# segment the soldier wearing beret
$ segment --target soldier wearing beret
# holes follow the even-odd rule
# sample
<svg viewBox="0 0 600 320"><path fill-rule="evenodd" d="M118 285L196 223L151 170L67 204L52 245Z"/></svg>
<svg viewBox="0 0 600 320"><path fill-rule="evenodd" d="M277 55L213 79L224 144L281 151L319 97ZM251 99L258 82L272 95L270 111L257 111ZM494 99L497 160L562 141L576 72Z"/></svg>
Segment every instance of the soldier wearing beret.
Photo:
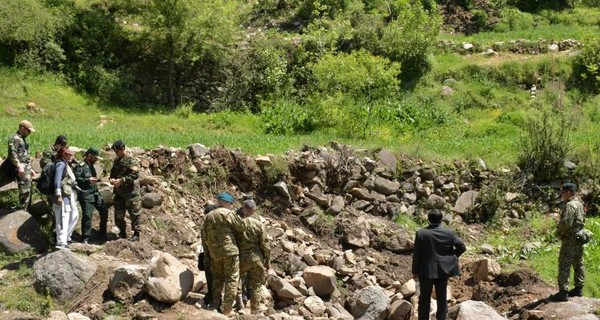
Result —
<svg viewBox="0 0 600 320"><path fill-rule="evenodd" d="M564 183L561 189L562 201L567 204L562 208L559 221L557 225L556 236L562 242L559 254L558 265L558 283L559 291L550 298L555 301L568 301L568 296L582 296L582 292L585 278L583 258L584 248L584 243L577 238L577 234L584 228L584 208L582 203L576 195L577 186L572 183ZM569 285L570 269L572 265L574 272L574 289L569 291Z"/></svg>
<svg viewBox="0 0 600 320"><path fill-rule="evenodd" d="M100 216L99 236L101 241L106 240L107 225L108 209L101 195L99 194L97 185L99 181L94 165L99 159L102 160L99 153L98 149L94 148L89 148L86 152L83 160L76 165L75 173L77 184L80 189L78 198L82 211L81 227L83 243L88 243L92 230L92 214L95 207Z"/></svg>
<svg viewBox="0 0 600 320"><path fill-rule="evenodd" d="M118 140L113 143L112 148L116 155L110 174L110 182L114 189L114 205L115 223L120 230L119 237L123 239L127 237L126 229L125 212L129 212L132 228L134 233L130 241L139 241L140 237L140 215L141 207L140 188L138 179L139 177L139 165L138 160L131 156L126 154L125 145L122 140Z"/></svg>

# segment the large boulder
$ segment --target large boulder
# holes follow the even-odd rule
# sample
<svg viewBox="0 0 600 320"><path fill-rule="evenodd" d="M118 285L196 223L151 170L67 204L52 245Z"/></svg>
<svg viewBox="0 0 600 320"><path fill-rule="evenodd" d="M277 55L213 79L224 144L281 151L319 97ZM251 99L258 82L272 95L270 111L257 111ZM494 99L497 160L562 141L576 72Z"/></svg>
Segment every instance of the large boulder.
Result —
<svg viewBox="0 0 600 320"><path fill-rule="evenodd" d="M210 150L210 149L199 143L195 143L188 146L188 150L190 154L191 157L194 158L201 157L207 154Z"/></svg>
<svg viewBox="0 0 600 320"><path fill-rule="evenodd" d="M270 289L276 293L277 297L285 299L292 300L303 296L293 285L286 281L285 281L277 276L272 275L267 279L267 283Z"/></svg>
<svg viewBox="0 0 600 320"><path fill-rule="evenodd" d="M410 317L411 312L412 308L412 304L410 302L403 299L399 299L391 303L390 309L390 313L388 317L388 320L408 320Z"/></svg>
<svg viewBox="0 0 600 320"><path fill-rule="evenodd" d="M478 195L478 191L471 190L465 192L460 195L455 204L452 210L457 213L460 214L465 214L470 206L474 205L476 201Z"/></svg>
<svg viewBox="0 0 600 320"><path fill-rule="evenodd" d="M41 295L47 293L61 301L65 301L71 299L83 289L86 284L96 271L97 265L93 262L81 257L69 250L59 250L44 256L34 263L33 267L34 273L34 286Z"/></svg>
<svg viewBox="0 0 600 320"><path fill-rule="evenodd" d="M445 198L435 194L431 194L427 199L424 205L425 208L430 209L442 209L445 207L446 203L447 202Z"/></svg>
<svg viewBox="0 0 600 320"><path fill-rule="evenodd" d="M317 265L319 266L312 266L308 267L303 270L303 277L306 283L307 287L312 287L316 295L324 297L329 297L336 289L336 281L335 270L327 266Z"/></svg>
<svg viewBox="0 0 600 320"><path fill-rule="evenodd" d="M474 273L473 277L475 282L484 281L492 281L501 274L501 268L499 264L494 259L484 258L474 263Z"/></svg>
<svg viewBox="0 0 600 320"><path fill-rule="evenodd" d="M125 265L115 269L109 281L109 289L113 295L113 296L122 301L133 301L135 297L142 293L144 285L148 279L150 274L150 270L149 266L133 265Z"/></svg>
<svg viewBox="0 0 600 320"><path fill-rule="evenodd" d="M481 301L468 300L461 303L459 306L458 316L457 316L456 320L471 320L475 319L480 320L502 320L507 318L501 316L497 311L490 306Z"/></svg>
<svg viewBox="0 0 600 320"><path fill-rule="evenodd" d="M391 176L395 176L395 175L397 171L397 158L390 151L383 149L377 153L379 154L375 155L377 156L379 165L383 167L385 170L389 172Z"/></svg>
<svg viewBox="0 0 600 320"><path fill-rule="evenodd" d="M383 202L387 201L385 196L374 191L369 191L368 189L364 188L354 188L350 190L350 192L353 196L359 199L367 201L376 201Z"/></svg>
<svg viewBox="0 0 600 320"><path fill-rule="evenodd" d="M350 310L351 314L358 320L384 320L388 318L390 300L383 290L376 286L369 286L356 292L349 302Z"/></svg>
<svg viewBox="0 0 600 320"><path fill-rule="evenodd" d="M3 216L0 220L0 251L9 254L13 254L34 248L41 249L44 243L37 222L27 211L21 210Z"/></svg>
<svg viewBox="0 0 600 320"><path fill-rule="evenodd" d="M143 207L147 209L150 209L159 205L162 204L163 198L161 194L155 192L151 192L144 195L141 200L142 206Z"/></svg>
<svg viewBox="0 0 600 320"><path fill-rule="evenodd" d="M185 298L191 289L194 281L193 274L184 264L168 253L157 251L153 251L153 257L150 263L150 276L145 286L146 290L152 297L158 301L166 303L174 303Z"/></svg>
<svg viewBox="0 0 600 320"><path fill-rule="evenodd" d="M400 183L396 181L389 180L382 177L376 177L374 183L374 190L382 194L387 196L388 195L394 194L400 187Z"/></svg>

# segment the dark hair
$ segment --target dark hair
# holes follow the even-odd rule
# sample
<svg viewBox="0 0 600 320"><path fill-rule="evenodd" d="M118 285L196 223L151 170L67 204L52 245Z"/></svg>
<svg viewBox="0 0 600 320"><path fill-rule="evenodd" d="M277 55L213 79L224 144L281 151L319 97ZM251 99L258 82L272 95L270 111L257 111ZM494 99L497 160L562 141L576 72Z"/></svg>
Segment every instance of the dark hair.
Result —
<svg viewBox="0 0 600 320"><path fill-rule="evenodd" d="M442 222L443 216L441 212L437 209L432 209L434 210L429 211L428 216L428 221L432 224L439 224Z"/></svg>
<svg viewBox="0 0 600 320"><path fill-rule="evenodd" d="M57 135L54 145L57 145L66 146L68 142L67 137L63 135L59 135L58 137Z"/></svg>

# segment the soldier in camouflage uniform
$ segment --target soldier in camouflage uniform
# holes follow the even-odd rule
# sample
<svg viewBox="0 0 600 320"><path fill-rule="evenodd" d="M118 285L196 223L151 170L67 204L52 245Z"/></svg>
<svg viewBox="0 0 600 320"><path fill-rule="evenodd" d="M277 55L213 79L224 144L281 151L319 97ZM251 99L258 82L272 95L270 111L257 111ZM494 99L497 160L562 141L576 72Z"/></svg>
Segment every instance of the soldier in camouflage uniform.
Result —
<svg viewBox="0 0 600 320"><path fill-rule="evenodd" d="M576 195L576 185L572 183L565 183L562 187L561 192L562 198L566 205L561 211L560 219L557 225L556 235L562 242L559 255L559 261L558 282L559 292L552 296L552 300L557 301L568 301L568 296L582 296L582 291L585 277L583 260L584 244L577 239L576 235L584 226L584 211L583 204ZM568 291L571 265L573 266L575 286L573 290Z"/></svg>
<svg viewBox="0 0 600 320"><path fill-rule="evenodd" d="M238 242L240 254L240 275L243 277L247 274L249 282L251 309L252 314L256 314L260 312L260 288L265 282L265 270L270 269L270 248L268 242L267 234L259 218L254 215L256 207L255 201L250 199L243 201L243 210L244 214L243 225L243 232L239 233L238 238Z"/></svg>
<svg viewBox="0 0 600 320"><path fill-rule="evenodd" d="M8 139L8 158L6 164L10 166L10 170L16 171L16 179L18 184L19 196L19 208L26 208L31 191L31 180L35 173L32 169L31 164L31 159L29 153L29 146L26 141L26 139L30 133L35 131L31 122L24 120L19 123L19 128L17 132Z"/></svg>
<svg viewBox="0 0 600 320"><path fill-rule="evenodd" d="M98 150L94 148L90 148L86 151L85 158L76 166L75 173L76 180L80 191L78 195L78 199L82 210L81 228L82 234L82 243L88 243L92 229L92 214L95 207L99 211L100 217L99 236L101 240L106 240L107 225L108 209L101 195L99 194L97 184L99 181L94 165L98 159L100 159Z"/></svg>
<svg viewBox="0 0 600 320"><path fill-rule="evenodd" d="M222 313L227 316L232 315L233 303L237 293L237 287L239 279L239 252L235 235L235 230L240 230L242 225L241 218L232 210L234 200L233 196L227 193L218 194L219 208L213 210L206 215L202 231L204 240L209 249L211 269L213 274L212 302L210 304L211 308L216 308L220 303L222 296Z"/></svg>
<svg viewBox="0 0 600 320"><path fill-rule="evenodd" d="M59 135L56 139L54 145L50 147L43 151L42 156L40 160L40 166L42 169L48 164L56 162L58 159L58 151L62 148L67 148L68 143L67 138L63 135Z"/></svg>
<svg viewBox="0 0 600 320"><path fill-rule="evenodd" d="M126 229L125 212L129 212L132 228L134 233L130 241L139 241L140 237L140 223L139 225L141 207L140 188L138 179L139 175L139 165L137 159L126 154L125 149L125 145L122 140L118 140L113 143L112 148L116 155L110 174L109 181L114 188L114 207L115 223L120 230L119 237L123 239L127 237Z"/></svg>

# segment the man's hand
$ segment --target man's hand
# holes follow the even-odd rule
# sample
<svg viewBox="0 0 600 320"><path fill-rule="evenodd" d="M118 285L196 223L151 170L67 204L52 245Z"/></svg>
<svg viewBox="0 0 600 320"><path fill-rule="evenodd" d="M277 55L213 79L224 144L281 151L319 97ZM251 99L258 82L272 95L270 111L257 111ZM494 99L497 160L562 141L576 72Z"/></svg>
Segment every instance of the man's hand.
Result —
<svg viewBox="0 0 600 320"><path fill-rule="evenodd" d="M90 184L96 184L98 182L98 178L96 177L90 177L89 180Z"/></svg>
<svg viewBox="0 0 600 320"><path fill-rule="evenodd" d="M56 198L55 199L54 203L58 205L62 205L63 201L62 197L58 195L54 197Z"/></svg>
<svg viewBox="0 0 600 320"><path fill-rule="evenodd" d="M118 188L122 184L122 180L120 179L111 179L110 181L113 186L113 187Z"/></svg>

